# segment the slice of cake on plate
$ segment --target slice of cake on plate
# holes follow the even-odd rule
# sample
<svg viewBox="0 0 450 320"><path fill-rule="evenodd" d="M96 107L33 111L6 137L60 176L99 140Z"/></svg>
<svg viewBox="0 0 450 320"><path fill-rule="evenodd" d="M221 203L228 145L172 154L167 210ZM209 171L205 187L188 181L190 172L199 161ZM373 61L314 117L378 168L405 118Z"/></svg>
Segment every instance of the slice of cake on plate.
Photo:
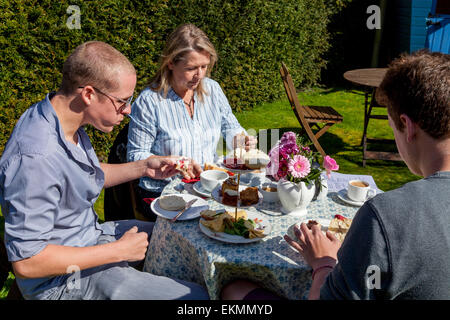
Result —
<svg viewBox="0 0 450 320"><path fill-rule="evenodd" d="M258 188L256 187L247 187L247 188L240 192L240 195L241 205L246 206L252 205L258 203L259 199L258 192Z"/></svg>
<svg viewBox="0 0 450 320"><path fill-rule="evenodd" d="M352 219L344 217L340 215L335 215L334 219L330 222L328 229L336 238L342 242L343 242L352 222Z"/></svg>
<svg viewBox="0 0 450 320"><path fill-rule="evenodd" d="M237 205L238 197L238 184L236 180L232 178L229 178L223 182L221 189L222 203L226 205L236 206Z"/></svg>

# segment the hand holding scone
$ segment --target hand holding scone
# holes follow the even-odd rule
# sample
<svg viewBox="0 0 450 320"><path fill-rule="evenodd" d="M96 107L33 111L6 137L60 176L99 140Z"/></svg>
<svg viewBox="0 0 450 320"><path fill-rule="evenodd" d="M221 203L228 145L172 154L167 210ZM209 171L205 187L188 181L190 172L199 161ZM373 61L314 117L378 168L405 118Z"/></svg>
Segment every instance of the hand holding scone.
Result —
<svg viewBox="0 0 450 320"><path fill-rule="evenodd" d="M202 167L193 160L184 157L176 156L151 156L145 160L145 170L144 175L154 179L163 179L171 177L179 173L181 173L185 179L192 179L200 175L202 171Z"/></svg>
<svg viewBox="0 0 450 320"><path fill-rule="evenodd" d="M175 169L180 173L181 173L184 179L192 179L196 177L199 177L201 172L203 171L201 166L193 160L186 157L178 157L178 159L176 159L176 164Z"/></svg>

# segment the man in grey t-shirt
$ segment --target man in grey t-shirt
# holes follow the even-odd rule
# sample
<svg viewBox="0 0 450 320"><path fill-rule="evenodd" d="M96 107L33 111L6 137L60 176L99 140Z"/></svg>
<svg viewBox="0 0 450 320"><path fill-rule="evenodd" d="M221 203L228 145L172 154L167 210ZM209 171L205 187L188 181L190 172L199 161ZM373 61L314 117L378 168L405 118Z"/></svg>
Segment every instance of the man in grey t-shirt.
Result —
<svg viewBox="0 0 450 320"><path fill-rule="evenodd" d="M285 234L285 240L292 246L297 249L313 270L309 299L450 299L450 56L421 50L411 55L404 55L392 62L377 92L377 101L387 107L389 123L393 130L398 150L411 172L425 178L408 184L398 189L381 194L366 202L357 213L342 245L330 232L323 234L317 225L310 229L303 223L295 231L296 241ZM222 299L247 299L251 296L261 296L261 289L256 284L246 281L237 281L226 286L222 292Z"/></svg>
<svg viewBox="0 0 450 320"><path fill-rule="evenodd" d="M297 242L285 235L286 240L299 251L313 269L313 281L309 299L450 299L450 121L450 55L431 53L423 50L411 55L405 55L392 62L386 75L377 91L377 101L388 108L389 123L393 130L398 150L411 172L425 178L408 184L398 189L381 194L366 202L358 212L342 245L329 232L325 235L314 226L311 231L303 223L296 232Z"/></svg>

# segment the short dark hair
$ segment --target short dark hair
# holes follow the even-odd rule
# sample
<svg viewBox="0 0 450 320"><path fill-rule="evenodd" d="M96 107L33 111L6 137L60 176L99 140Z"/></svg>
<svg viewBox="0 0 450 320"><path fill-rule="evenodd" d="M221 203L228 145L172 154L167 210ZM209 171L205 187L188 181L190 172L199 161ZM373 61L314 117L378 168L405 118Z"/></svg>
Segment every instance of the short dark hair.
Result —
<svg viewBox="0 0 450 320"><path fill-rule="evenodd" d="M378 88L376 94L376 99L379 104L387 107L388 111L396 126L399 130L403 130L403 125L400 120L400 115L405 114L418 124L420 128L436 140L450 135L450 55L436 52L430 52L425 49L417 51L412 54L403 54L392 62L382 82Z"/></svg>

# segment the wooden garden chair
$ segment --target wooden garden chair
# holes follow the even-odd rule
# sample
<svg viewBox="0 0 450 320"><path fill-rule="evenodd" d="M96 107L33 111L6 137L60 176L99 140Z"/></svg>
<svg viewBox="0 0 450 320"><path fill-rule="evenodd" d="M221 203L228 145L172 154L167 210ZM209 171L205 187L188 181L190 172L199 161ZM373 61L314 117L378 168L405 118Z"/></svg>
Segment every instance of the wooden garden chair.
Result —
<svg viewBox="0 0 450 320"><path fill-rule="evenodd" d="M301 126L306 132L309 138L313 143L318 152L320 152L324 158L326 154L318 140L332 125L343 121L343 116L331 107L327 106L305 106L300 104L292 78L285 64L283 62L280 71L281 77L291 106ZM318 130L314 133L313 131L313 127ZM322 128L318 125L322 125Z"/></svg>

